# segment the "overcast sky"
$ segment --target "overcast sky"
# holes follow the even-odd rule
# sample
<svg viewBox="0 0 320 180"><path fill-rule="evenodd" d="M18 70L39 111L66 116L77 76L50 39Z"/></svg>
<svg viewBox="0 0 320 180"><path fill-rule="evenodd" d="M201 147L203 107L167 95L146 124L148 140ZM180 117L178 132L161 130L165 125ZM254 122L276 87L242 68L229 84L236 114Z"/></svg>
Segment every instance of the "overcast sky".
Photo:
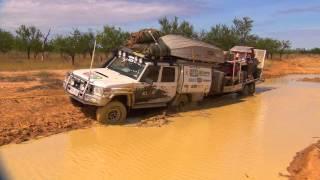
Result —
<svg viewBox="0 0 320 180"><path fill-rule="evenodd" d="M160 17L166 16L170 17L177 16L194 24L197 31L203 29L209 30L211 26L220 23L231 24L233 17L240 17L249 16L255 21L253 32L258 35L265 37L270 37L292 41L293 47L306 48L320 47L320 0L310 0L306 1L296 0L270 0L266 1L250 0L179 0L73 0L0 0L0 27L12 31L21 24L36 25L44 31L52 28L55 33L66 33L74 28L78 28L82 30L92 29L97 30L105 24L118 26L129 31L134 31L141 28L152 27L156 28L159 27L157 21Z"/></svg>

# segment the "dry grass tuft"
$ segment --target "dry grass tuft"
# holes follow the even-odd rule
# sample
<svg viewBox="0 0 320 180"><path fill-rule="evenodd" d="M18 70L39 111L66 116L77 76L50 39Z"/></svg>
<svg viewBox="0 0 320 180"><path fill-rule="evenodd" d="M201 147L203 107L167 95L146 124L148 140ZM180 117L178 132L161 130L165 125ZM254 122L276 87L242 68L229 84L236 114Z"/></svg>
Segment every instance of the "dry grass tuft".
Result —
<svg viewBox="0 0 320 180"><path fill-rule="evenodd" d="M44 61L41 61L40 57L36 58L27 59L25 55L25 54L17 52L10 52L12 53L2 54L0 52L0 71L15 71L38 70L61 69L71 69L88 68L90 65L91 60L89 56L85 57L81 56L77 56L75 60L75 65L72 65L71 62L70 58L65 56L62 56L56 53L52 53L47 57L46 57ZM96 55L94 66L97 67L101 64L102 64L105 58L101 55Z"/></svg>

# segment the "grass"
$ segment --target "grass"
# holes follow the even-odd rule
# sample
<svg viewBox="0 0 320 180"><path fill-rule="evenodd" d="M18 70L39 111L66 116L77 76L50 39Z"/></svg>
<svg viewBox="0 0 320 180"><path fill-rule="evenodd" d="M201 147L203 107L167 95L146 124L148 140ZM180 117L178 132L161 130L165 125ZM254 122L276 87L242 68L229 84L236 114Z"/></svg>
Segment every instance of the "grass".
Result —
<svg viewBox="0 0 320 180"><path fill-rule="evenodd" d="M18 76L12 76L14 77L8 76L0 76L0 82L28 82L33 81L36 79L33 77L26 76L20 75Z"/></svg>
<svg viewBox="0 0 320 180"><path fill-rule="evenodd" d="M40 55L36 58L27 59L26 55L24 53L14 52L10 52L12 53L2 54L0 52L0 71L19 71L36 70L40 70L63 69L70 69L89 68L91 60L90 56L85 57L85 58L81 56L76 56L74 65L71 64L71 60L69 57L63 56L58 55L60 54L52 53L42 61ZM97 67L101 64L102 64L104 59L105 59L104 56L100 55L96 55L94 66Z"/></svg>

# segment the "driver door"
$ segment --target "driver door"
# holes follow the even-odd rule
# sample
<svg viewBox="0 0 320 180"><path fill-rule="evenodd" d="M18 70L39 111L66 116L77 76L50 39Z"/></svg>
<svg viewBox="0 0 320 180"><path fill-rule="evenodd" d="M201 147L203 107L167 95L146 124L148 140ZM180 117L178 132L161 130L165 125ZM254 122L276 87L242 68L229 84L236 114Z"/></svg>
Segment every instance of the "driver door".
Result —
<svg viewBox="0 0 320 180"><path fill-rule="evenodd" d="M160 88L160 76L161 66L159 66L149 65L143 74L140 80L140 84L136 87L134 94L135 98L135 104L144 104L161 103L166 102L166 97L168 97L167 92L164 90Z"/></svg>

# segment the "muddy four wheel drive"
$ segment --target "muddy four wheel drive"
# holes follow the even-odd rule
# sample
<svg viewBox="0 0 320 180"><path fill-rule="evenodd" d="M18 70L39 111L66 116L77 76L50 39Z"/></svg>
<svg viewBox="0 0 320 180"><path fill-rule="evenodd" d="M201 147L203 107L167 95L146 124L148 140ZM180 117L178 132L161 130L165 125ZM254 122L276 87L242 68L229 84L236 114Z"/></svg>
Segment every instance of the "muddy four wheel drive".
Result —
<svg viewBox="0 0 320 180"><path fill-rule="evenodd" d="M78 70L68 73L64 82L64 87L66 91L73 99L85 104L97 106L96 117L98 121L109 123L120 123L126 120L127 111L131 109L171 106L182 106L190 102L194 102L201 101L205 96L237 92L246 95L255 93L255 83L261 79L265 51L261 50L256 50L250 47L236 47L231 50L232 58L226 58L223 51L214 46L198 41L193 40L177 35L167 35L156 39L156 43L141 51L135 51L134 48L120 48L108 62L103 67L95 69L86 69Z"/></svg>

